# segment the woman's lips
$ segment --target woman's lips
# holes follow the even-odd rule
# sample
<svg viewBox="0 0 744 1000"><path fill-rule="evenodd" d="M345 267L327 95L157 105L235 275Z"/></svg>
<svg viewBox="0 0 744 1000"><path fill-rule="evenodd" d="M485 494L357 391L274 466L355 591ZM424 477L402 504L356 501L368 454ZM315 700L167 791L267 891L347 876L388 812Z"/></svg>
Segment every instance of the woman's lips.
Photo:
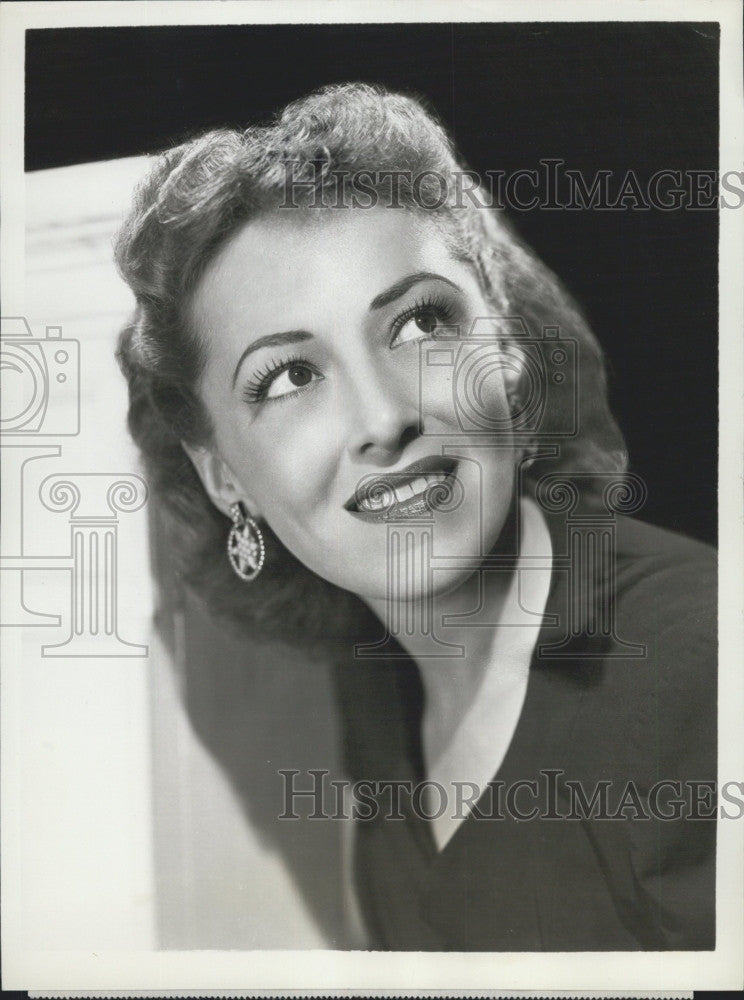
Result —
<svg viewBox="0 0 744 1000"><path fill-rule="evenodd" d="M456 461L442 456L433 456L413 463L400 470L392 471L381 476L369 477L361 481L354 494L344 506L351 513L363 520L377 522L424 515L428 515L451 496L455 477Z"/></svg>
<svg viewBox="0 0 744 1000"><path fill-rule="evenodd" d="M373 492L371 496L365 496L357 499L357 507L360 512L375 512L390 508L395 504L400 505L419 498L433 485L437 485L445 483L448 477L445 473L432 473L418 476L410 480L382 487L379 492Z"/></svg>

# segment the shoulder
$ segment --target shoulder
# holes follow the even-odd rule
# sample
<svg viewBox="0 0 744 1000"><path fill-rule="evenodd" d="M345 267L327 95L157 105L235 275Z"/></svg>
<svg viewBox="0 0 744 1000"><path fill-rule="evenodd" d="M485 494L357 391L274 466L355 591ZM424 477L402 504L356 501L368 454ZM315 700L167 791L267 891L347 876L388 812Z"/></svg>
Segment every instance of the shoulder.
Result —
<svg viewBox="0 0 744 1000"><path fill-rule="evenodd" d="M707 545L639 521L619 517L616 535L616 551L603 608L611 634L600 643L586 643L592 655L570 666L584 681L577 724L578 745L593 749L609 771L619 769L651 780L659 776L697 777L695 771L714 776L717 718L717 563L715 551Z"/></svg>
<svg viewBox="0 0 744 1000"><path fill-rule="evenodd" d="M603 655L586 673L588 678L572 733L575 765L580 773L591 775L593 780L610 779L615 802L627 802L626 821L596 823L596 843L619 897L624 899L649 948L713 948L715 937L715 821L714 793L717 769L717 563L715 550L690 538L622 517L618 523L612 623L614 634Z"/></svg>
<svg viewBox="0 0 744 1000"><path fill-rule="evenodd" d="M570 643L541 645L540 657L557 669L561 663L551 661L550 648L557 648L565 668L560 672L601 692L605 688L613 695L641 696L644 684L657 684L661 678L672 679L680 691L702 679L714 668L717 646L717 560L714 548L683 535L626 517L617 517L609 532L604 524L598 534L590 521L585 528L581 523L574 532L586 535L568 544L554 532L554 582L549 603L558 623L551 633L557 636L568 628L576 634Z"/></svg>
<svg viewBox="0 0 744 1000"><path fill-rule="evenodd" d="M648 693L649 686L668 700L688 703L698 695L698 706L715 699L715 677L717 654L717 561L715 549L679 534L626 518L618 521L616 570L613 585L614 617L617 637L645 648L645 654L641 658L648 670L630 670L629 680L640 687L639 694Z"/></svg>
<svg viewBox="0 0 744 1000"><path fill-rule="evenodd" d="M641 614L643 618L656 620L661 624L671 617L680 623L677 610L699 608L701 613L715 609L717 597L716 592L717 564L716 551L711 546L677 533L626 517L617 519L616 536L616 577L614 583L615 599L617 606Z"/></svg>

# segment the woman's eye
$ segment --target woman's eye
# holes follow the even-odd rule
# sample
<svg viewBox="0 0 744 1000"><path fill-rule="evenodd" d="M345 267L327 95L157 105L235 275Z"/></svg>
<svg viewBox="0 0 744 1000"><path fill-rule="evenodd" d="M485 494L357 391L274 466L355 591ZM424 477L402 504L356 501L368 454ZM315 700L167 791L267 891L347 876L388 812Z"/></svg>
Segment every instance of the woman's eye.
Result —
<svg viewBox="0 0 744 1000"><path fill-rule="evenodd" d="M441 324L441 318L434 309L419 309L399 327L395 339L397 344L419 339L423 336L432 336Z"/></svg>
<svg viewBox="0 0 744 1000"><path fill-rule="evenodd" d="M313 381L321 378L305 364L293 364L276 375L272 380L265 393L265 398L275 398L283 396L305 387Z"/></svg>

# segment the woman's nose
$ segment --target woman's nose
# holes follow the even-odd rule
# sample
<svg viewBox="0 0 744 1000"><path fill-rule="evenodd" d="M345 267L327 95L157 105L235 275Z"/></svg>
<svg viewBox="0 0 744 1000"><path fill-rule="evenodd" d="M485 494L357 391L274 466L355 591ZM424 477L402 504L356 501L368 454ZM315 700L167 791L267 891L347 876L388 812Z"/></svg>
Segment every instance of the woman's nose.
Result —
<svg viewBox="0 0 744 1000"><path fill-rule="evenodd" d="M417 386L400 385L396 379L391 380L388 373L368 373L363 380L355 380L354 385L349 387L349 402L352 420L348 441L350 456L357 461L364 461L380 465L390 465L396 461L405 447L420 434Z"/></svg>

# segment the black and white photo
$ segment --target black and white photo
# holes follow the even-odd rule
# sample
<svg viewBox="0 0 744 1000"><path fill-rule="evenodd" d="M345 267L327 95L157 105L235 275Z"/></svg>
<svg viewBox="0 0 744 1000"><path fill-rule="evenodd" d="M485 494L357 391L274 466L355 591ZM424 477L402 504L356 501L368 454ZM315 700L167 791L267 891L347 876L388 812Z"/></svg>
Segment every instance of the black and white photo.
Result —
<svg viewBox="0 0 744 1000"><path fill-rule="evenodd" d="M63 4L37 18L30 4L6 4L3 42L25 87L2 107L15 141L4 153L2 359L4 726L4 979L15 988L232 988L449 989L733 988L740 973L742 772L741 587L741 98L732 69L741 58L737 3L679 4L664 18L642 4L554 5L550 13L498 3L487 14L382 3L375 17L277 5L154 5L139 23L117 2L97 17L91 4Z"/></svg>

